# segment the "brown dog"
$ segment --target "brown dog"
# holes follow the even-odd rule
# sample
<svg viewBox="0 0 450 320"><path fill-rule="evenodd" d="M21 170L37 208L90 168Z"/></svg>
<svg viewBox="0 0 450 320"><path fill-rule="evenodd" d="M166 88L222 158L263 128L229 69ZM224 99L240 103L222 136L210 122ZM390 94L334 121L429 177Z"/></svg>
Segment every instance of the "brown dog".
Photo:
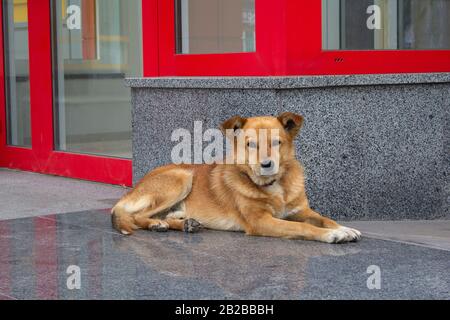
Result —
<svg viewBox="0 0 450 320"><path fill-rule="evenodd" d="M223 123L222 129L229 139L234 140L244 133L246 161L242 163L201 165L170 165L158 168L149 173L127 194L112 209L112 225L123 234L130 234L137 229L148 229L158 231L177 230L189 232L196 232L203 226L210 229L237 231L244 231L247 235L279 237L320 241L330 243L340 243L360 240L361 233L357 230L341 226L334 221L314 212L309 206L305 190L302 165L296 160L293 142L303 123L303 118L299 115L291 113L284 113L277 117L258 117L245 119L240 117L234 117ZM276 139L271 135L267 135L267 143L263 143L267 150L265 159L259 158L256 163L250 163L247 156L252 149L263 148L259 140L254 141L246 132L250 130L260 135L261 129L271 130L277 129ZM264 168L271 166L276 162L278 169L272 174L262 174ZM237 152L236 141L233 153Z"/></svg>

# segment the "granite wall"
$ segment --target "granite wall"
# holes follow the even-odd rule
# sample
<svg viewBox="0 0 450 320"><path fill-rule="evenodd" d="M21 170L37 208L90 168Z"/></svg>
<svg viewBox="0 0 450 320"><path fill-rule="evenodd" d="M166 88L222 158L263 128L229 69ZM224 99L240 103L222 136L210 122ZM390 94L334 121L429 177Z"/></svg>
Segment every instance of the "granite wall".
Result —
<svg viewBox="0 0 450 320"><path fill-rule="evenodd" d="M326 215L342 220L361 219L369 220L382 219L421 219L450 218L449 155L450 73L435 74L373 75L258 78L140 78L128 79L127 83L132 87L133 123L133 174L135 183L147 172L157 166L170 162L171 149L175 144L170 138L174 128L185 128L192 131L194 120L203 120L205 128L218 127L221 122L234 115L249 116L278 114L284 111L298 112L305 117L305 125L296 142L298 155L305 167L308 193L312 207Z"/></svg>

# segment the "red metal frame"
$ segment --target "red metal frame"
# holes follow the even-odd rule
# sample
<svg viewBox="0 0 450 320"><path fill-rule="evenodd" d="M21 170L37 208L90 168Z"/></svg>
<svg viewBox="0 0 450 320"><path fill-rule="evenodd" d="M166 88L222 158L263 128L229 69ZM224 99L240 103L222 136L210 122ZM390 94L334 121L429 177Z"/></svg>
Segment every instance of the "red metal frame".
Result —
<svg viewBox="0 0 450 320"><path fill-rule="evenodd" d="M159 72L161 76L215 76L219 75L260 76L286 74L286 61L284 57L286 48L285 27L284 20L286 0L278 0L275 5L274 0L261 0L255 1L256 29L256 52L248 53L204 54L176 54L175 43L175 9L173 0L159 0L158 4L159 30L161 30L159 40Z"/></svg>
<svg viewBox="0 0 450 320"><path fill-rule="evenodd" d="M356 51L340 50L322 51L321 10L321 0L289 0L286 10L287 28L287 43L289 43L287 55L288 67L287 65L288 75L313 75L362 74L401 73L444 72L450 71L450 50L372 50Z"/></svg>
<svg viewBox="0 0 450 320"><path fill-rule="evenodd" d="M158 46L159 40L158 25L159 21L158 16L158 6L159 8L158 0L142 0L142 17L143 49L143 72L144 76L149 77L154 77L159 76L159 55Z"/></svg>
<svg viewBox="0 0 450 320"><path fill-rule="evenodd" d="M393 50L347 51L342 50L328 51L322 51L321 10L321 0L280 0L275 2L268 0L256 0L256 38L257 48L255 53L207 54L175 54L175 39L174 1L159 0L159 29L165 32L160 32L159 45L159 70L161 76L254 76L317 75L396 73L431 72L450 72L450 50ZM146 57L151 55L144 52Z"/></svg>
<svg viewBox="0 0 450 320"><path fill-rule="evenodd" d="M6 112L4 94L0 100L0 167L4 167L94 181L131 186L132 182L132 161L127 159L120 159L97 156L56 151L54 148L52 77L52 60L50 6L50 0L28 0L29 45L30 59L30 85L32 144L32 149L9 146L6 139ZM2 53L0 64L0 91L5 93L3 49L3 33L2 26L0 23L0 49ZM2 8L0 8L0 18L2 18ZM143 0L144 4L150 0Z"/></svg>

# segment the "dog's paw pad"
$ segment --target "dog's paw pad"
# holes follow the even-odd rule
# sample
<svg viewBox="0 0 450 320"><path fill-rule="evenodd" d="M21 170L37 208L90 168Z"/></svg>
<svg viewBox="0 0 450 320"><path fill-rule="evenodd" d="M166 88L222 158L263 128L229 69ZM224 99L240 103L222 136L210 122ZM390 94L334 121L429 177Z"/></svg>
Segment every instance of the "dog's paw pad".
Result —
<svg viewBox="0 0 450 320"><path fill-rule="evenodd" d="M158 224L151 225L149 228L149 230L159 232L167 232L169 228L169 225L167 223L163 222L159 222Z"/></svg>
<svg viewBox="0 0 450 320"><path fill-rule="evenodd" d="M342 226L339 227L339 228L331 230L327 233L323 241L329 243L337 243L356 242L360 240L361 238L361 234L358 230Z"/></svg>
<svg viewBox="0 0 450 320"><path fill-rule="evenodd" d="M349 242L356 242L360 240L361 238L361 232L355 229L343 226L342 225L339 229L347 234L346 240Z"/></svg>
<svg viewBox="0 0 450 320"><path fill-rule="evenodd" d="M343 232L339 230L338 230L334 232L333 233L330 237L330 243L342 243L347 242L347 235Z"/></svg>
<svg viewBox="0 0 450 320"><path fill-rule="evenodd" d="M324 242L331 243L342 243L349 242L351 241L351 237L344 231L339 229L333 229L328 232L323 240Z"/></svg>
<svg viewBox="0 0 450 320"><path fill-rule="evenodd" d="M194 219L188 219L184 221L183 231L189 233L195 233L201 230L203 227L199 222Z"/></svg>

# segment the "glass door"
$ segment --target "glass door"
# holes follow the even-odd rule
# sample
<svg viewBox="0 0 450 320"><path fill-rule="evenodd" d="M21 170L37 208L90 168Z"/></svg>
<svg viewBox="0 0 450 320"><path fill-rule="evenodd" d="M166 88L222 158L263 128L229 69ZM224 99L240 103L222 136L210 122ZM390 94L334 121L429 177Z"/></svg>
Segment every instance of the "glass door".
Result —
<svg viewBox="0 0 450 320"><path fill-rule="evenodd" d="M0 167L4 167L115 184L132 185L131 140L131 94L124 82L125 77L142 75L142 3L149 7L149 0L5 0L0 7L0 45L3 56L0 60L0 91L4 92L0 100Z"/></svg>
<svg viewBox="0 0 450 320"><path fill-rule="evenodd" d="M131 98L130 89L124 86L124 77L142 76L141 22L139 18L141 10L141 0L57 0L52 2L52 38L54 81L53 85L54 103L55 148L59 151L63 151L124 158L131 158Z"/></svg>
<svg viewBox="0 0 450 320"><path fill-rule="evenodd" d="M31 147L31 130L30 107L30 89L29 66L28 29L28 15L27 0L2 0L3 18L3 36L4 58L4 76L5 90L6 122L7 144L12 146L27 147Z"/></svg>

